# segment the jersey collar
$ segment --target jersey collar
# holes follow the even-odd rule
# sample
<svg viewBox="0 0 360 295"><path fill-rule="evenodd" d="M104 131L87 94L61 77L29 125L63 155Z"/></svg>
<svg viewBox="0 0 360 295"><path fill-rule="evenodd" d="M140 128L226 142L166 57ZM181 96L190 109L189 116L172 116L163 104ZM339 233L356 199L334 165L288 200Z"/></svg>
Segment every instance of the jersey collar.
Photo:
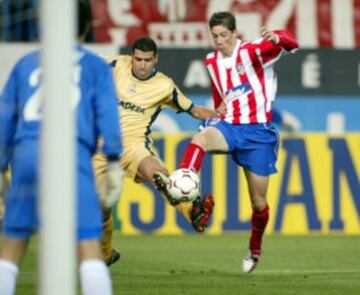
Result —
<svg viewBox="0 0 360 295"><path fill-rule="evenodd" d="M148 78L144 79L141 79L137 77L133 71L132 69L131 72L133 76L134 77L139 80L141 81L145 81L150 79L155 76L158 71L156 68L154 68L151 74Z"/></svg>

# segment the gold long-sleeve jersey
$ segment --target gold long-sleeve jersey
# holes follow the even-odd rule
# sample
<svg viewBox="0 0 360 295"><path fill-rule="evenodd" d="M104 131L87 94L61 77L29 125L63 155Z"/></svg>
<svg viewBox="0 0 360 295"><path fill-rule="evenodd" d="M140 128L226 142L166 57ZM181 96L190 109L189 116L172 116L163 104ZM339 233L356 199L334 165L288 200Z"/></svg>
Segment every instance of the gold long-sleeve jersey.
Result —
<svg viewBox="0 0 360 295"><path fill-rule="evenodd" d="M151 131L150 127L162 109L168 107L172 107L176 112L189 111L193 105L191 100L184 96L182 92L177 88L172 79L160 72L155 70L153 74L146 80L139 80L133 75L132 70L131 56L120 55L118 56L105 56L105 58L113 68L114 77L117 90L117 94L119 99L119 111L121 120L123 136L123 143L125 147L135 142L144 142L149 135Z"/></svg>

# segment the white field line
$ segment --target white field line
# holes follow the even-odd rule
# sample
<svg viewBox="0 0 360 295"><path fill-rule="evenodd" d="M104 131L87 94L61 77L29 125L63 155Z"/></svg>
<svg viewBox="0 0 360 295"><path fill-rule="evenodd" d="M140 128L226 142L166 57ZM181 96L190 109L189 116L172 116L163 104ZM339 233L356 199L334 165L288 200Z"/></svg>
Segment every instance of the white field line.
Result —
<svg viewBox="0 0 360 295"><path fill-rule="evenodd" d="M254 271L254 273L273 274L330 274L334 273L339 274L359 274L360 276L360 269L307 269L301 270L285 269L276 269L260 270L258 269Z"/></svg>

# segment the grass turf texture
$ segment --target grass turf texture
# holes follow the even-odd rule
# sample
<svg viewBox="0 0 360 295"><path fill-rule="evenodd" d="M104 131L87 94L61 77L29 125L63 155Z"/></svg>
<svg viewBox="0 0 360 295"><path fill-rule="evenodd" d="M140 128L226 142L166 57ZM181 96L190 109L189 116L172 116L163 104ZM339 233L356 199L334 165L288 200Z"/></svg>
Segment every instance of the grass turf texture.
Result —
<svg viewBox="0 0 360 295"><path fill-rule="evenodd" d="M236 294L360 294L360 237L336 235L324 236L316 235L300 236L283 236L277 235L265 236L264 251L257 269L252 274L242 274L241 269L241 261L246 251L248 240L247 235L236 233L230 233L219 236L210 236L195 234L180 236L168 236L146 235L121 237L119 233L115 233L114 246L122 252L122 260L110 267L115 294ZM17 295L36 294L37 264L36 238L31 244L28 254L22 266L22 271L18 279Z"/></svg>

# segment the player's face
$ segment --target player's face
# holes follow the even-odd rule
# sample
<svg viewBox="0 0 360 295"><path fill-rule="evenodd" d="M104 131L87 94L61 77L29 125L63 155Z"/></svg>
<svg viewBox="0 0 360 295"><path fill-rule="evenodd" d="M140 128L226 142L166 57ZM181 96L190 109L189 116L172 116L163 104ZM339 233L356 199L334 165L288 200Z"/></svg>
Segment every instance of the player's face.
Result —
<svg viewBox="0 0 360 295"><path fill-rule="evenodd" d="M227 28L221 25L219 25L211 28L211 33L216 49L218 49L223 55L227 56L231 56L232 52L235 47L237 38L237 32L235 31L231 31Z"/></svg>
<svg viewBox="0 0 360 295"><path fill-rule="evenodd" d="M132 60L132 68L133 72L138 79L143 80L149 78L152 73L157 62L157 55L155 55L155 52L151 51L146 52L136 49L135 49L133 53Z"/></svg>

